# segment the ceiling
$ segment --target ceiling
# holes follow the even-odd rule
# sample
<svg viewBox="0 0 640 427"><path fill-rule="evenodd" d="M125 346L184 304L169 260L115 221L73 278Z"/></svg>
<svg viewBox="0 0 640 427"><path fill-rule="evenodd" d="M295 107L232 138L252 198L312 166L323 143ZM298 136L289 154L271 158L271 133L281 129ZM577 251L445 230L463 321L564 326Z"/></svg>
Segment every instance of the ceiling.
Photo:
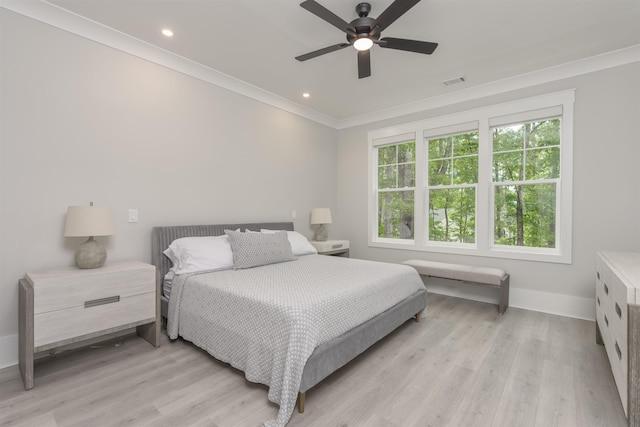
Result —
<svg viewBox="0 0 640 427"><path fill-rule="evenodd" d="M300 0L47 0L52 4L189 59L254 86L338 120L344 120L415 102L617 50L640 45L640 0L423 0L385 30L383 36L438 42L439 46L432 56L373 47L371 54L372 77L357 79L356 51L350 47L303 62L295 61L295 56L345 41L344 33L299 6ZM359 0L317 0L324 6L348 22L356 18L355 6ZM393 0L369 0L372 7L370 16L377 17ZM445 87L441 82L464 75L466 82ZM169 40L159 32L167 26L176 34ZM309 98L302 98L303 91L312 94Z"/></svg>

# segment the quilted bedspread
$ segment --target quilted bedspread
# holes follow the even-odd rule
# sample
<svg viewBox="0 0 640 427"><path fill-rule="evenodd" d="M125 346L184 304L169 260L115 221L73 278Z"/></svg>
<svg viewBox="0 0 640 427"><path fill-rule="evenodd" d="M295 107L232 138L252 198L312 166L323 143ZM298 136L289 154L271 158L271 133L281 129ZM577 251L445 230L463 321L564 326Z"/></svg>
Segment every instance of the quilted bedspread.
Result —
<svg viewBox="0 0 640 427"><path fill-rule="evenodd" d="M263 423L269 427L284 426L292 415L306 361L317 346L346 332L391 307L425 286L414 268L402 265L319 255L307 255L293 261L241 270L229 270L180 276L174 279L169 305L168 320L168 335L172 340L180 336L207 351L216 358L243 371L248 380L269 386L268 399L280 406L277 418Z"/></svg>

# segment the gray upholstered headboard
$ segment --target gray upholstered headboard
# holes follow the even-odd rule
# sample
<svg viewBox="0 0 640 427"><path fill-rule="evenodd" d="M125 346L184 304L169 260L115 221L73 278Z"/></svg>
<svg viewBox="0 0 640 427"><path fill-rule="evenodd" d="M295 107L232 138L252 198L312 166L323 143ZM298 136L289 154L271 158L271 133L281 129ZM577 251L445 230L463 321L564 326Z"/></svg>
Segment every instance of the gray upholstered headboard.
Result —
<svg viewBox="0 0 640 427"><path fill-rule="evenodd" d="M161 286L164 275L168 272L171 267L171 261L162 253L174 240L183 237L206 236L212 236L223 235L225 229L235 230L239 228L242 232L246 229L257 231L261 229L286 230L293 231L293 222L276 222L272 223L259 223L208 225L176 226L168 226L156 227L152 228L151 255L152 264L156 266L156 280Z"/></svg>

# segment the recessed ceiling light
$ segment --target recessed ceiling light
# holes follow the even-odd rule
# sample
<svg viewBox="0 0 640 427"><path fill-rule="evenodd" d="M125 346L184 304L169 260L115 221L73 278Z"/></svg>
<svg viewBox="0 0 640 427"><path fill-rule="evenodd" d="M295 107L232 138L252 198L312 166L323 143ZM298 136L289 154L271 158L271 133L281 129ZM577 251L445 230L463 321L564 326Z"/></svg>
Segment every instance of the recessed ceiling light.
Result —
<svg viewBox="0 0 640 427"><path fill-rule="evenodd" d="M167 37L172 37L174 35L172 30L166 28L161 30L162 34Z"/></svg>
<svg viewBox="0 0 640 427"><path fill-rule="evenodd" d="M306 92L301 95L305 98L309 98L310 97L310 93Z"/></svg>

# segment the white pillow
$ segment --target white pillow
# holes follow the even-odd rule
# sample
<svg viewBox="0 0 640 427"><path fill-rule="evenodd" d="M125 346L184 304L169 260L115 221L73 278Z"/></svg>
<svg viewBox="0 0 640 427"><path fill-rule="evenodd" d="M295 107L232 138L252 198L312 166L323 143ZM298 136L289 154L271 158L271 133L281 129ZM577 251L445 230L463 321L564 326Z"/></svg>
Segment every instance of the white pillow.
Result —
<svg viewBox="0 0 640 427"><path fill-rule="evenodd" d="M228 236L223 235L219 236L193 237L187 237L174 240L171 244L168 249L164 251L165 255L173 262L175 274L181 274L212 270L218 270L229 269L233 267L233 255L229 241Z"/></svg>
<svg viewBox="0 0 640 427"><path fill-rule="evenodd" d="M292 252L294 256L299 256L311 254L317 254L316 248L310 243L306 237L299 233L294 231L287 231L288 239L290 244L292 248ZM261 229L261 233L274 233L280 230L275 230Z"/></svg>

